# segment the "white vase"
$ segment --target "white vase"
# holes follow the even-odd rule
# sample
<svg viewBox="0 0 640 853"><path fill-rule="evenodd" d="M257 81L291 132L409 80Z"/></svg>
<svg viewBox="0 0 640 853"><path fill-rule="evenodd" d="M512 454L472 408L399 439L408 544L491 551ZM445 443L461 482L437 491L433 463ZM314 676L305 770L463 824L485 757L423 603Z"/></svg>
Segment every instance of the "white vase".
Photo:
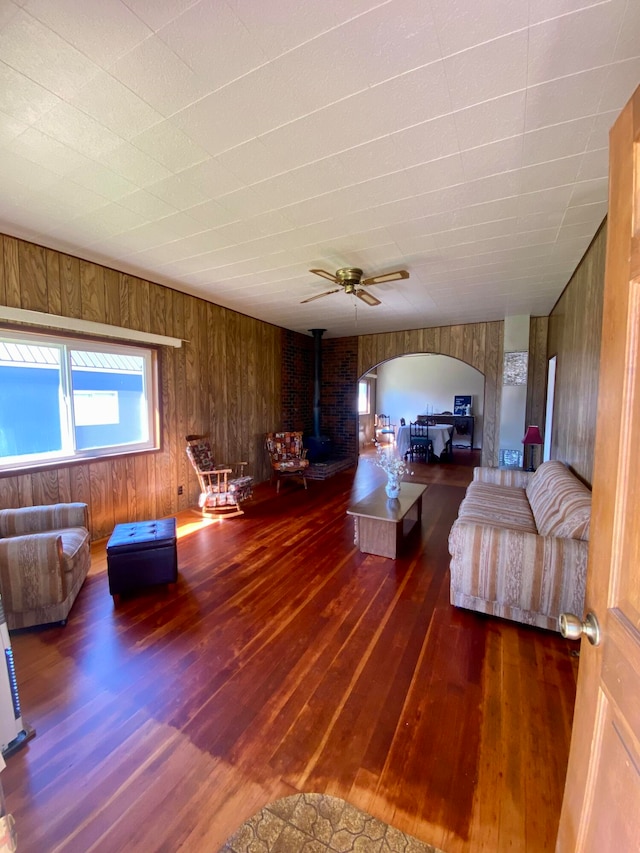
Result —
<svg viewBox="0 0 640 853"><path fill-rule="evenodd" d="M393 477L389 476L387 482L385 486L385 491L388 497L393 499L399 497L400 491L400 481L397 477Z"/></svg>

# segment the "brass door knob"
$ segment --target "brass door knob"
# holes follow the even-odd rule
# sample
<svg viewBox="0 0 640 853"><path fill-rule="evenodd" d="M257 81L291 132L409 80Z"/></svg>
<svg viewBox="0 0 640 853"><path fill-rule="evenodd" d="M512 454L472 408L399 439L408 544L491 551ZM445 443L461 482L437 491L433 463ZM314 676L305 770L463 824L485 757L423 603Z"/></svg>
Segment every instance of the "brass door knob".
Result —
<svg viewBox="0 0 640 853"><path fill-rule="evenodd" d="M592 645L597 646L600 642L600 629L598 621L596 617L592 612L588 612L584 621L574 614L566 613L562 613L559 618L559 626L561 635L567 639L578 640L584 634Z"/></svg>

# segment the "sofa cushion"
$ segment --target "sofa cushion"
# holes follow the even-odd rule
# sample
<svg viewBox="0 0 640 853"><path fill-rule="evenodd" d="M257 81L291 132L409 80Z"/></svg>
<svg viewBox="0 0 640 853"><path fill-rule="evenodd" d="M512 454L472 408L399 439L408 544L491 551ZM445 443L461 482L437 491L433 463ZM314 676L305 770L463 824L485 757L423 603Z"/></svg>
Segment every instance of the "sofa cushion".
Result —
<svg viewBox="0 0 640 853"><path fill-rule="evenodd" d="M561 461L551 460L541 464L526 487L526 494L530 504L538 531L542 535L585 540L589 540L589 534L591 511L591 491L573 475Z"/></svg>
<svg viewBox="0 0 640 853"><path fill-rule="evenodd" d="M536 524L524 489L490 483L473 481L469 486L459 509L458 517L467 522L504 527L513 530L519 530L524 532L537 533Z"/></svg>

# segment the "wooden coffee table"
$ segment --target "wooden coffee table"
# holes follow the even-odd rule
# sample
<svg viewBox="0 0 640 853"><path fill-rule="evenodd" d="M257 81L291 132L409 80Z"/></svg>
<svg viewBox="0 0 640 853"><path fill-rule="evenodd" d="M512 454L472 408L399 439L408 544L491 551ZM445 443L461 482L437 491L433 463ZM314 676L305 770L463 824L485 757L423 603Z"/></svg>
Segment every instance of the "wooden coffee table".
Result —
<svg viewBox="0 0 640 853"><path fill-rule="evenodd" d="M360 551L394 559L396 558L402 543L416 524L420 525L422 510L422 497L428 486L411 483L402 483L400 495L397 499L388 499L383 486L378 487L365 498L347 509L347 514L354 516L355 528L355 541Z"/></svg>

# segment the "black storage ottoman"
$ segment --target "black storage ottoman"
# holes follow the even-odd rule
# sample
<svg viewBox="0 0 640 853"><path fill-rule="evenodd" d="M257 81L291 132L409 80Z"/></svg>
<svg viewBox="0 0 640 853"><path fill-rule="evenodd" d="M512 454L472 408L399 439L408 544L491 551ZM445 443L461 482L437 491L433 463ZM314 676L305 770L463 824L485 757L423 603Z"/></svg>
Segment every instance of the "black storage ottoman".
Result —
<svg viewBox="0 0 640 853"><path fill-rule="evenodd" d="M117 524L107 544L107 562L110 595L115 595L149 585L177 582L177 551L176 518Z"/></svg>

